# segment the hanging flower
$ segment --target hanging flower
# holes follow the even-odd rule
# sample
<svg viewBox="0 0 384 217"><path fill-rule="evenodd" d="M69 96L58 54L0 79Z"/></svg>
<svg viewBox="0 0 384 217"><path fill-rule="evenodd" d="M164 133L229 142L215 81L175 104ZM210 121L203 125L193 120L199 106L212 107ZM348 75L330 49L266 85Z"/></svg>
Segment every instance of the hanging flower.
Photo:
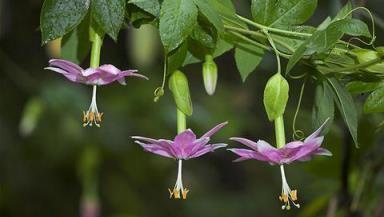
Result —
<svg viewBox="0 0 384 217"><path fill-rule="evenodd" d="M186 199L189 190L183 187L182 178L182 160L187 160L199 157L220 148L226 147L228 145L223 143L215 144L208 144L210 140L210 137L222 128L227 124L227 121L216 126L202 136L202 137L197 139L193 131L189 129L184 131L180 133L175 137L173 141L169 140L161 139L158 140L144 137L134 136L131 138L135 139L135 143L140 145L147 151L165 157L172 158L178 160L178 174L177 178L176 183L173 189L168 189L170 194L170 198L180 199L181 198Z"/></svg>
<svg viewBox="0 0 384 217"><path fill-rule="evenodd" d="M327 120L323 125L303 141L293 141L280 148L275 148L265 141L261 140L256 142L243 138L235 137L230 139L238 142L249 147L251 149L246 149L234 148L229 150L240 156L235 162L253 159L270 163L272 165L276 164L280 165L282 180L282 192L279 198L284 204L281 208L289 210L292 204L299 208L300 206L297 202L297 190L291 190L287 182L283 164L289 164L295 161L306 161L310 160L312 156L317 155L332 156L331 152L326 149L320 147L323 141L324 137L319 135L322 129L325 125Z"/></svg>
<svg viewBox="0 0 384 217"><path fill-rule="evenodd" d="M122 71L114 66L109 64L103 65L97 68L89 68L85 70L78 65L66 60L58 59L53 59L49 61L49 67L44 68L50 70L60 73L72 82L81 83L89 85L93 85L93 89L92 100L89 108L87 111L83 111L83 126L91 126L94 124L99 127L102 120L103 113L98 111L96 100L96 86L106 85L116 81L125 86L125 77L131 76L140 77L138 78L149 79L141 74L134 73L138 70L128 70Z"/></svg>

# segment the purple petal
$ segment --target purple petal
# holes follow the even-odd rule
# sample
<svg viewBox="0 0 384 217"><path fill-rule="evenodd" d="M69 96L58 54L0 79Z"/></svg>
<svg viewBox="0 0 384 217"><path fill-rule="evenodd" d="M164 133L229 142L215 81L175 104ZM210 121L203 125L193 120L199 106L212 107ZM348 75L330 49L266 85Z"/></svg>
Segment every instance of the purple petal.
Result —
<svg viewBox="0 0 384 217"><path fill-rule="evenodd" d="M245 138L237 137L233 137L229 139L240 143L249 147L254 150L257 150L257 143L251 140Z"/></svg>
<svg viewBox="0 0 384 217"><path fill-rule="evenodd" d="M227 120L226 122L221 123L217 125L210 130L201 137L210 137L221 129L226 125L228 124Z"/></svg>
<svg viewBox="0 0 384 217"><path fill-rule="evenodd" d="M51 59L49 62L49 66L51 67L60 68L68 72L68 73L75 74L83 74L81 73L85 70L78 65L69 61L61 59Z"/></svg>
<svg viewBox="0 0 384 217"><path fill-rule="evenodd" d="M174 142L176 146L184 146L188 144L192 143L196 140L196 136L193 132L192 130L188 129L179 134L174 138Z"/></svg>
<svg viewBox="0 0 384 217"><path fill-rule="evenodd" d="M303 141L306 142L308 140L314 139L316 137L320 134L322 130L325 126L329 120L331 118L327 118L321 126L314 132Z"/></svg>
<svg viewBox="0 0 384 217"><path fill-rule="evenodd" d="M134 142L140 145L147 151L161 156L172 158L176 158L170 151L162 146L160 146L156 144L146 144L139 141L136 141Z"/></svg>
<svg viewBox="0 0 384 217"><path fill-rule="evenodd" d="M231 151L239 156L240 156L240 158L235 160L237 162L245 160L252 159L256 160L269 162L269 159L257 152L256 151L247 149L233 148L234 149L229 149L227 150Z"/></svg>
<svg viewBox="0 0 384 217"><path fill-rule="evenodd" d="M332 153L328 150L324 148L320 148L318 149L314 152L312 153L315 155L331 156L332 156Z"/></svg>
<svg viewBox="0 0 384 217"><path fill-rule="evenodd" d="M104 64L97 68L98 70L103 71L104 74L117 75L121 73L122 71L113 65L109 64Z"/></svg>
<svg viewBox="0 0 384 217"><path fill-rule="evenodd" d="M141 74L136 73L134 73L138 71L136 70L124 70L126 71L122 71L122 75L123 74L126 76L132 76L142 78L148 80L149 80L149 78Z"/></svg>
<svg viewBox="0 0 384 217"><path fill-rule="evenodd" d="M270 144L263 140L259 140L256 144L257 152L258 152L262 155L268 158L270 163L278 163L280 162L282 158L280 153L279 150L272 146Z"/></svg>

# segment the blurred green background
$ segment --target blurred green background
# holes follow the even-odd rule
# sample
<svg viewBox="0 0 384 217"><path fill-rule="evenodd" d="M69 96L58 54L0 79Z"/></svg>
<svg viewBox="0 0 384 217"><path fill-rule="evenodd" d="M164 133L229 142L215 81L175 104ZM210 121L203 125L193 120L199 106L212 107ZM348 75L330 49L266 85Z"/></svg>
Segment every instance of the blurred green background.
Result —
<svg viewBox="0 0 384 217"><path fill-rule="evenodd" d="M307 163L299 163L286 167L288 181L292 188L297 189L302 208L283 212L278 197L281 190L281 180L278 167L254 161L231 163L236 158L233 154L223 150L184 163L184 183L191 191L187 201L168 200L168 188L173 187L176 180L177 166L176 161L153 155L144 151L129 138L132 134L156 138L172 138L176 132L175 107L169 90L158 103L153 103L153 91L161 84L162 70L162 54L156 30L149 26L144 26L138 30L130 27L121 33L117 44L107 37L102 48L101 63L111 63L122 69L136 68L149 77L150 81L127 78L127 87L116 84L99 88L98 95L98 107L106 115L101 128L83 128L81 120L82 111L88 108L91 98L91 87L71 83L57 74L43 69L50 58L58 55L58 45L53 43L44 47L40 46L39 15L42 0L0 0L0 217L67 217L79 215L79 206L84 184L89 176L84 167L84 151L91 147L98 153L91 180L97 182L102 217L212 217L297 216L301 217L320 216L384 216L384 132L376 127L384 119L383 115L361 116L359 132L361 148L355 148L340 118L333 125L324 145L334 153L332 158L319 157ZM246 82L242 83L236 68L232 51L216 60L219 67L219 81L216 93L212 98L205 93L202 80L201 64L190 65L184 69L189 79L195 113L188 120L188 126L200 135L218 123L228 120L230 124L212 138L216 142L228 142L231 147L238 146L226 139L232 136L242 136L255 140L260 138L274 143L273 126L267 119L262 103L263 86L275 69L274 57L270 54ZM311 112L314 92L312 83L308 83L296 126L308 135L311 131ZM287 140L292 138L292 121L302 81L290 80L291 96L286 116ZM378 30L377 45L384 45L382 0L356 1L369 8L377 18ZM333 15L341 7L341 2L334 0L320 0L318 9L310 24L318 24L328 15ZM235 1L240 13L249 14L249 1ZM359 100L365 96L357 96L357 104L361 107ZM357 14L362 20L367 18L364 14ZM83 66L89 66L85 60Z"/></svg>

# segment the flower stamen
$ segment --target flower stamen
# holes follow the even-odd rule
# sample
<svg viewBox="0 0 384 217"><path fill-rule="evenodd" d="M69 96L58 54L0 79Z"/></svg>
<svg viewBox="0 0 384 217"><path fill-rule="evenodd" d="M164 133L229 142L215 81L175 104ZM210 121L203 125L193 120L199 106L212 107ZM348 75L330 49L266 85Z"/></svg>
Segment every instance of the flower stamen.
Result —
<svg viewBox="0 0 384 217"><path fill-rule="evenodd" d="M87 111L83 111L83 127L89 126L93 126L94 123L97 127L100 127L100 123L102 122L102 118L103 114L98 111L96 100L96 86L97 85L93 86L93 92L91 104L88 110Z"/></svg>
<svg viewBox="0 0 384 217"><path fill-rule="evenodd" d="M173 196L174 199L186 199L189 191L189 189L183 187L182 180L182 160L179 160L178 165L178 174L176 183L173 189L174 190L168 189L170 196L170 200Z"/></svg>
<svg viewBox="0 0 384 217"><path fill-rule="evenodd" d="M291 190L287 182L283 165L280 165L281 172L282 178L282 192L280 196L279 195L279 200L284 203L282 207L282 210L290 210L291 206L292 205L293 205L298 208L300 208L300 204L298 203L297 202L298 199L297 194L297 190Z"/></svg>

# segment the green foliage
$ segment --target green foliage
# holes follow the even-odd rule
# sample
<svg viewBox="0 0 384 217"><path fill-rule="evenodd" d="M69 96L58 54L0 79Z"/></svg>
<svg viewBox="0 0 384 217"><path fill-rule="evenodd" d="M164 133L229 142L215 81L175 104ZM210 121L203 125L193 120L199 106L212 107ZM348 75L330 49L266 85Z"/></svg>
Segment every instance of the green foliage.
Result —
<svg viewBox="0 0 384 217"><path fill-rule="evenodd" d="M241 77L243 81L244 82L251 72L253 72L257 67L260 63L264 55L264 51L260 48L253 45L248 44L244 43L240 43L236 45L235 53L235 57L236 65L240 73Z"/></svg>
<svg viewBox="0 0 384 217"><path fill-rule="evenodd" d="M264 90L264 96L263 98L264 106L268 116L268 119L271 121L275 120L278 117L284 114L285 109L289 96L289 85L288 83L283 76L279 73L278 73L274 75L268 80L268 81Z"/></svg>
<svg viewBox="0 0 384 217"><path fill-rule="evenodd" d="M61 44L61 58L72 61L73 62L78 64L81 63L88 54L90 50L91 45L89 37L89 17L86 17L73 31L63 37Z"/></svg>
<svg viewBox="0 0 384 217"><path fill-rule="evenodd" d="M201 13L208 19L210 23L214 25L217 31L222 32L224 31L224 27L220 17L213 8L213 2L216 0L194 0L194 1L198 8Z"/></svg>
<svg viewBox="0 0 384 217"><path fill-rule="evenodd" d="M73 30L83 19L86 15L90 4L90 0L75 0L71 1L63 0L45 0L42 7L40 17L40 26L42 34L42 44L46 44L47 42L58 38L63 36Z"/></svg>
<svg viewBox="0 0 384 217"><path fill-rule="evenodd" d="M378 52L372 50L364 49L354 49L353 51L356 55L357 59L359 63L365 63L367 62L376 60L381 58ZM382 63L378 63L365 68L366 71L377 73L384 73L384 62L380 62Z"/></svg>
<svg viewBox="0 0 384 217"><path fill-rule="evenodd" d="M371 113L384 112L384 87L381 87L370 94L366 101L364 105L364 112L367 113Z"/></svg>
<svg viewBox="0 0 384 217"><path fill-rule="evenodd" d="M197 16L198 12L197 8L193 2L189 0L164 0L161 7L160 20L159 29L161 40L167 52L171 51L178 47L192 32L194 28L197 23Z"/></svg>
<svg viewBox="0 0 384 217"><path fill-rule="evenodd" d="M153 16L158 17L160 14L160 4L158 0L129 0L128 3L133 4L145 11L153 15Z"/></svg>
<svg viewBox="0 0 384 217"><path fill-rule="evenodd" d="M340 82L334 78L332 78L328 79L328 81L333 90L334 96L334 100L343 119L348 128L351 135L356 146L358 146L357 130L358 124L358 116L354 102L352 96Z"/></svg>
<svg viewBox="0 0 384 217"><path fill-rule="evenodd" d="M251 10L254 20L259 23L264 25L271 26L281 26L302 24L310 18L315 10L317 5L317 0L291 0L287 1L265 0L252 0Z"/></svg>
<svg viewBox="0 0 384 217"><path fill-rule="evenodd" d="M326 81L321 81L323 82L319 82L316 86L314 102L312 112L312 123L313 129L317 129L323 124L325 120L329 119L327 126L329 126L333 123L335 109L334 108L333 91L329 85ZM325 131L329 128L326 127L324 131Z"/></svg>
<svg viewBox="0 0 384 217"><path fill-rule="evenodd" d="M113 40L117 41L118 34L123 25L125 16L125 12L126 0L92 0L92 17L97 23L105 33L107 33Z"/></svg>
<svg viewBox="0 0 384 217"><path fill-rule="evenodd" d="M173 95L177 108L185 114L189 116L192 115L193 111L189 88L188 81L187 77L181 71L177 70L177 71L173 72L169 79L169 88L173 94Z"/></svg>
<svg viewBox="0 0 384 217"><path fill-rule="evenodd" d="M384 82L372 82L356 81L352 81L347 84L346 87L349 92L353 94L360 94L364 93L371 92L381 87L384 87Z"/></svg>

